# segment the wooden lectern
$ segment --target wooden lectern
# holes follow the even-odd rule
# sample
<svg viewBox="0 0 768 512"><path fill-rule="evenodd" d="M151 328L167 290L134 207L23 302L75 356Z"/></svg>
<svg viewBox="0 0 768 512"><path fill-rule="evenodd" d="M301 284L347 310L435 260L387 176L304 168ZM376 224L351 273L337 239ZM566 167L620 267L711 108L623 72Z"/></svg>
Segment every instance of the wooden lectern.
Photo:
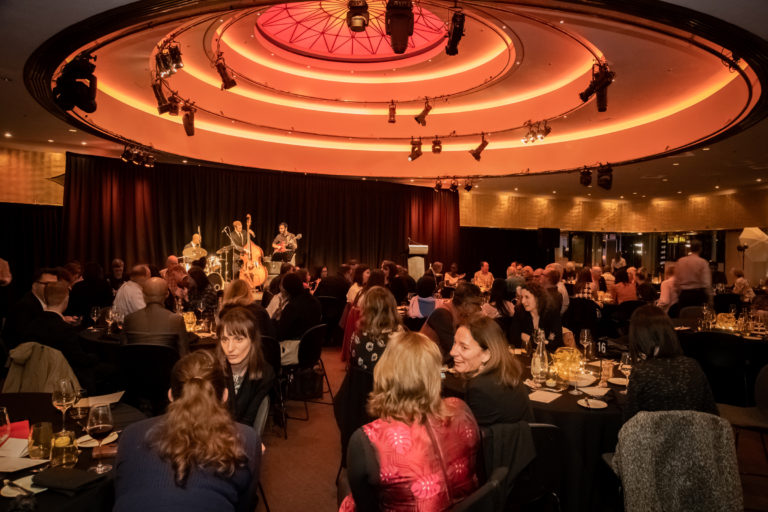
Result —
<svg viewBox="0 0 768 512"><path fill-rule="evenodd" d="M428 245L420 244L408 244L408 271L411 277L415 280L417 280L425 274L425 257L428 253Z"/></svg>

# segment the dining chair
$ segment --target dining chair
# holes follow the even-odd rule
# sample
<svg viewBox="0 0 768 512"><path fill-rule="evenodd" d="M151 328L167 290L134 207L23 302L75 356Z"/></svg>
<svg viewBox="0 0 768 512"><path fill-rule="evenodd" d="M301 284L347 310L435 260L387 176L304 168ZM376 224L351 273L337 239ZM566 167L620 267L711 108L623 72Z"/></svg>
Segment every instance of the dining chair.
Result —
<svg viewBox="0 0 768 512"><path fill-rule="evenodd" d="M268 336L261 336L262 352L266 361L272 366L275 375L275 379L273 387L275 399L274 407L276 415L279 415L280 425L283 429L285 439L287 439L287 426L286 424L287 416L285 404L285 396L287 380L282 371L281 360L281 353L279 343L275 338ZM275 416L276 421L279 416Z"/></svg>
<svg viewBox="0 0 768 512"><path fill-rule="evenodd" d="M768 364L760 370L756 380L754 393L756 405L753 407L742 407L726 404L717 404L721 417L725 418L734 428L735 441L738 449L739 430L755 431L760 437L766 461L768 461L768 449L765 438L768 433Z"/></svg>
<svg viewBox="0 0 768 512"><path fill-rule="evenodd" d="M163 413L168 403L167 393L170 387L171 373L173 366L179 359L179 352L170 346L154 344L133 343L120 346L118 350L118 362L120 374L120 378L125 390L125 402L136 407L149 416L155 416Z"/></svg>
<svg viewBox="0 0 768 512"><path fill-rule="evenodd" d="M564 432L556 425L540 423L530 423L530 428L536 453L536 457L520 474L515 480L512 490L507 503L514 510L560 511L561 507L561 497L565 488L566 478L566 466L564 459L570 448Z"/></svg>
<svg viewBox="0 0 768 512"><path fill-rule="evenodd" d="M265 396L260 405L257 411L253 427L259 434L259 439L263 441L263 436L269 414L270 406L270 400L269 396ZM258 491L261 495L266 511L270 512L270 508L262 485L261 479L259 479L258 487Z"/></svg>
<svg viewBox="0 0 768 512"><path fill-rule="evenodd" d="M298 353L298 364L283 366L282 371L286 378L287 385L299 390L299 395L296 399L300 400L304 403L305 413L305 418L286 416L286 418L307 421L309 418L308 401L328 405L333 405L334 397L321 354L327 326L322 323L307 330L300 339ZM306 376L313 372L317 371L318 365L324 383L319 390L320 398L327 391L330 396L330 402L325 402L321 400L316 400L308 396L313 391L302 386L308 382L300 380L302 375ZM287 395L285 399L290 399Z"/></svg>
<svg viewBox="0 0 768 512"><path fill-rule="evenodd" d="M503 510L504 506L504 500L503 483L506 478L508 472L508 468L502 466L495 469L487 481L470 495L451 509L452 512L485 512Z"/></svg>
<svg viewBox="0 0 768 512"><path fill-rule="evenodd" d="M701 366L708 380L716 402L744 406L750 405L747 372L748 359L744 340L739 336L729 333L708 331L690 333L679 338L685 355L697 360Z"/></svg>

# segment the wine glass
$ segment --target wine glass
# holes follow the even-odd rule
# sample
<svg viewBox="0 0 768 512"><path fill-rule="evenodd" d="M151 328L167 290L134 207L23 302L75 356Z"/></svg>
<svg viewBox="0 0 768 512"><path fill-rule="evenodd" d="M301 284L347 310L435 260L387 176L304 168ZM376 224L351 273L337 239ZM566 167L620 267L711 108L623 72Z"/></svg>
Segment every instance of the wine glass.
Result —
<svg viewBox="0 0 768 512"><path fill-rule="evenodd" d="M114 322L116 326L118 331L121 331L123 327L124 319L124 314L119 312L113 312L112 317L113 315L113 322Z"/></svg>
<svg viewBox="0 0 768 512"><path fill-rule="evenodd" d="M86 429L89 435L94 439L98 441L98 446L101 447L103 441L110 433L114 427L110 406L107 404L92 406L89 411ZM111 470L113 466L103 464L101 457L97 465L88 469L99 474L102 474Z"/></svg>
<svg viewBox="0 0 768 512"><path fill-rule="evenodd" d="M0 447L7 441L10 436L11 429L7 411L6 407L0 407Z"/></svg>
<svg viewBox="0 0 768 512"><path fill-rule="evenodd" d="M629 353L622 353L621 359L619 363L618 368L621 373L625 375L627 382L625 387L628 387L629 376L630 376L632 369L632 364L631 357ZM626 389L620 393L626 394Z"/></svg>
<svg viewBox="0 0 768 512"><path fill-rule="evenodd" d="M96 306L95 306L90 309L90 318L92 319L93 323L93 327L95 330L97 322L100 316L101 311L100 307Z"/></svg>
<svg viewBox="0 0 768 512"><path fill-rule="evenodd" d="M65 429L66 413L68 409L74 405L76 398L76 393L72 382L69 378L60 379L54 384L54 388L52 394L52 405L62 412L62 431L66 430Z"/></svg>
<svg viewBox="0 0 768 512"><path fill-rule="evenodd" d="M586 360L587 354L587 349L589 345L592 341L591 331L588 329L581 329L580 334L580 338L579 336L580 343L584 348L584 355Z"/></svg>
<svg viewBox="0 0 768 512"><path fill-rule="evenodd" d="M111 327L114 320L114 316L115 312L113 308L109 308L106 313L105 318L105 320L107 324L107 333L108 335L111 331Z"/></svg>
<svg viewBox="0 0 768 512"><path fill-rule="evenodd" d="M77 392L77 400L75 406L73 406L70 416L76 420L82 420L86 418L88 412L88 408L85 404L88 397L87 390L83 389L79 389ZM78 423L82 429L82 424L78 421Z"/></svg>

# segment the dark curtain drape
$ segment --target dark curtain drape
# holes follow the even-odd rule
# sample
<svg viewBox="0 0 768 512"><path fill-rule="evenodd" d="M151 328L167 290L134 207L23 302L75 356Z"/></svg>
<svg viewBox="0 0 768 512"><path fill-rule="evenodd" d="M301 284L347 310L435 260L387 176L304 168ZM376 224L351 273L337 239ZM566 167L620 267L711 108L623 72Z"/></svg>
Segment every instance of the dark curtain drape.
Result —
<svg viewBox="0 0 768 512"><path fill-rule="evenodd" d="M64 253L62 243L62 210L60 206L37 205L10 203L0 203L0 257L8 261L13 275L12 285L0 292L8 300L14 300L30 288L33 273L37 268L62 265L64 261Z"/></svg>
<svg viewBox="0 0 768 512"><path fill-rule="evenodd" d="M467 272L467 277L471 278L475 272L480 269L480 261L488 261L491 273L496 277L506 278L506 269L512 261L535 267L542 267L553 261L547 254L546 248L542 246L538 230L461 227L459 236L461 249L461 257L459 262L460 272Z"/></svg>
<svg viewBox="0 0 768 512"><path fill-rule="evenodd" d="M113 257L121 257L130 265L137 262L163 263L168 254L179 254L200 225L204 246L210 253L229 243L221 229L236 219L245 220L245 214L250 213L253 220L254 241L269 255L279 222L285 221L293 233L303 233L296 259L308 267L327 265L332 269L352 258L375 266L387 257L405 265L407 238L430 245L430 260L452 261L458 254L459 215L457 194L385 182L356 180L259 170L164 164L158 164L153 168L138 167L120 160L67 153L64 205L64 232L66 236L68 257L101 262L106 265Z"/></svg>

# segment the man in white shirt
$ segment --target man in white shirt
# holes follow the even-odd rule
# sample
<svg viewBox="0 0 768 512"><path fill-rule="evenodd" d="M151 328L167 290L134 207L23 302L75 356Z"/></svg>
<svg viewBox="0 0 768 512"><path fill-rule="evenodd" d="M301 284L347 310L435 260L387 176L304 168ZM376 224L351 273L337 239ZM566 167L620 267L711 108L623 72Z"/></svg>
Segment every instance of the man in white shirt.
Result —
<svg viewBox="0 0 768 512"><path fill-rule="evenodd" d="M145 300L143 294L143 285L150 277L150 271L147 265L135 265L131 271L129 280L118 289L113 305L113 311L126 316L134 312L142 309L146 307Z"/></svg>
<svg viewBox="0 0 768 512"><path fill-rule="evenodd" d="M679 258L675 266L675 282L678 293L678 304L681 309L687 306L699 306L709 302L712 294L711 279L711 270L708 262L699 256L702 249L701 241L692 239L689 255Z"/></svg>
<svg viewBox="0 0 768 512"><path fill-rule="evenodd" d="M493 275L489 271L489 263L484 260L481 264L481 269L475 273L473 281L474 284L479 287L482 292L486 292L490 291L494 279Z"/></svg>
<svg viewBox="0 0 768 512"><path fill-rule="evenodd" d="M656 305L667 313L669 311L670 307L676 303L678 299L675 284L674 272L675 262L669 262L665 264L665 278L662 282L660 288L660 295Z"/></svg>

